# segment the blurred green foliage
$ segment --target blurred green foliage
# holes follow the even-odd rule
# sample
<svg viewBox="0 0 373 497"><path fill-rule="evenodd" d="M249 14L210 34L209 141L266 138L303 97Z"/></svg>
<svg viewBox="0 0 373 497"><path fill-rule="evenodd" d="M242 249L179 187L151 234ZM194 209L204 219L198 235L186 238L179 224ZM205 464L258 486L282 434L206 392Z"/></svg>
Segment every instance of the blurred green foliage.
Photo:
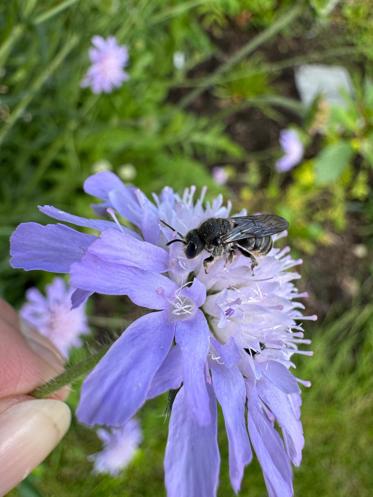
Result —
<svg viewBox="0 0 373 497"><path fill-rule="evenodd" d="M296 496L370 497L371 493L371 439L373 314L371 306L347 300L336 302L333 292L345 284L361 290L364 280L350 280L356 273L370 276L373 266L369 258L358 272L348 259L346 274L342 270L342 260L373 242L373 205L371 190L373 157L372 10L370 1L309 0L304 2L243 0L55 0L51 1L17 0L0 3L0 294L19 305L29 284L43 285L49 275L11 270L8 265L8 238L17 223L34 220L46 222L35 206L49 203L80 215L90 215L91 199L82 194L82 183L89 174L109 168L149 193L168 184L178 190L190 185L208 186L211 196L222 190L241 209L274 211L289 219L291 243L299 253L313 254L303 271L311 280L316 268L321 275L314 290L312 307L326 309L332 300L338 309L348 304L351 311L327 320L314 339L315 358L299 362L299 377L312 379L314 387L305 393L303 416L307 442L303 466L295 472ZM145 434L144 443L136 459L120 478L89 476L91 468L86 455L100 449L94 433L74 424L65 440L41 467L11 495L23 497L74 496L164 496L162 461L168 426L164 418L165 398L151 402L140 415ZM89 64L88 51L92 35L115 35L120 43L128 46L130 80L112 94L97 96L79 86ZM345 65L354 80L354 94L345 97L345 106L330 106L318 97L310 109L305 109L295 91L293 69L301 64L314 62ZM303 161L287 174L276 173L274 165L281 152L278 142L279 131L290 126L298 130L306 149ZM265 495L259 466L255 463L248 469L241 496ZM223 433L221 439L223 465L220 497L233 495L228 483L226 442ZM229 179L227 185L218 185L210 172L217 165L225 168ZM182 53L185 63L176 68L173 54ZM325 303L320 300L328 291L327 277L335 282ZM69 401L74 408L79 390L75 389ZM112 320L103 326L112 329Z"/></svg>

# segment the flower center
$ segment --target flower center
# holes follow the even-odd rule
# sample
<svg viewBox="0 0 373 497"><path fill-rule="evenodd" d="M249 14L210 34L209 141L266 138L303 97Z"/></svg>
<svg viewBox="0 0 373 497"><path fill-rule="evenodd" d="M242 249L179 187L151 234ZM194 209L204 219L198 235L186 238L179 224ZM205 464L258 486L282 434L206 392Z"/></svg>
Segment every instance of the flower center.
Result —
<svg viewBox="0 0 373 497"><path fill-rule="evenodd" d="M195 311L195 305L193 301L189 298L183 295L179 295L177 294L171 302L171 311L172 315L179 319L186 319L192 317Z"/></svg>

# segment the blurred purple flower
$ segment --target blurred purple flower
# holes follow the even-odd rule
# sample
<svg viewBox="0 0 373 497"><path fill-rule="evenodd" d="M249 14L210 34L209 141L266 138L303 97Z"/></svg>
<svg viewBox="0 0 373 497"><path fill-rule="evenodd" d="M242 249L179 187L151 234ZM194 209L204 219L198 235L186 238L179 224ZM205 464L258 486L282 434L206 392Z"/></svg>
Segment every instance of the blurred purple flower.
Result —
<svg viewBox="0 0 373 497"><path fill-rule="evenodd" d="M212 174L214 181L219 185L225 185L228 179L228 175L224 167L217 166L212 169Z"/></svg>
<svg viewBox="0 0 373 497"><path fill-rule="evenodd" d="M135 304L152 311L133 322L113 345L84 382L78 414L83 423L123 426L146 401L170 390L178 390L172 409L165 461L165 480L169 497L216 497L220 460L217 442L217 401L221 405L229 444L230 480L235 493L239 490L245 466L252 460L251 444L261 465L270 497L291 497L293 493L291 464L299 465L304 441L300 416L301 397L297 379L290 373L292 355L297 353L306 354L311 352L298 350L298 345L310 343L303 338L302 319L315 319L302 316L303 305L296 300L306 295L298 292L293 282L300 275L288 270L302 262L291 258L288 248L273 248L269 254L258 258L258 265L252 274L250 259L239 255L229 264L219 257L210 265L206 275L202 261L209 255L205 251L193 259L186 259L183 245L178 243L167 246L167 242L175 238L175 233L159 221L163 220L184 235L210 217L225 218L230 215L231 205L224 206L220 195L212 203L204 202L205 191L194 201L195 188L186 189L181 197L167 186L151 203L140 190L124 185L112 172L103 172L87 178L84 190L104 201L95 210L109 213L117 220L114 211L135 226L141 237L117 222L106 229L100 224L101 237L82 241L64 259L62 270L71 273L71 283L86 295L95 292L114 295L127 295ZM51 250L46 254L38 248L33 236L25 242L25 234L41 229L37 226L18 229L12 239L13 264L20 267L52 270L65 255L55 243L52 257L52 244L47 235L44 239ZM87 226L88 221L48 207L42 211L60 220ZM275 426L281 429L281 437Z"/></svg>
<svg viewBox="0 0 373 497"><path fill-rule="evenodd" d="M290 170L298 164L302 160L304 152L304 147L299 137L299 134L295 130L290 129L286 130L282 130L280 133L280 144L283 150L285 155L276 162L276 170L279 172L286 172Z"/></svg>
<svg viewBox="0 0 373 497"><path fill-rule="evenodd" d="M36 288L29 289L26 293L27 300L20 310L20 316L28 325L34 328L40 333L50 339L63 356L68 357L70 349L81 345L80 335L85 334L89 332L84 304L71 310L71 298L73 290L68 288L62 278L55 278L52 283L46 286L45 296Z"/></svg>
<svg viewBox="0 0 373 497"><path fill-rule="evenodd" d="M142 440L142 435L139 423L136 419L132 418L122 427L109 430L103 428L97 429L97 434L104 445L103 449L99 452L88 457L94 464L94 473L108 473L116 477L131 461Z"/></svg>
<svg viewBox="0 0 373 497"><path fill-rule="evenodd" d="M91 87L94 94L109 93L115 88L119 88L123 82L129 79L129 75L123 70L128 62L128 50L126 46L120 46L114 36L110 36L106 39L100 36L94 36L92 39L93 48L89 50L89 57L92 64L81 84L82 88Z"/></svg>

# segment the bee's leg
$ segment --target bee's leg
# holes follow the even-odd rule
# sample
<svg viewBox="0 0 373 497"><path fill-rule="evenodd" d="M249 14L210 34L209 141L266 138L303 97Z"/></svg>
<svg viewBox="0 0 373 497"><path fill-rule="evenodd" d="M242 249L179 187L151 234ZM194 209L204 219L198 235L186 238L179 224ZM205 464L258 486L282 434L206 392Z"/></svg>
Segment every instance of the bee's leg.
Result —
<svg viewBox="0 0 373 497"><path fill-rule="evenodd" d="M248 257L251 259L251 270L254 275L254 269L258 264L257 260L256 259L252 253L244 247L240 246L242 245L237 244L237 247L243 256Z"/></svg>
<svg viewBox="0 0 373 497"><path fill-rule="evenodd" d="M234 257L235 253L234 249L230 249L225 259L225 263L224 267L225 267L233 262Z"/></svg>
<svg viewBox="0 0 373 497"><path fill-rule="evenodd" d="M255 257L251 254L250 253L251 265L251 269L253 276L254 274L254 268L259 265L258 264L258 263Z"/></svg>
<svg viewBox="0 0 373 497"><path fill-rule="evenodd" d="M206 275L208 273L208 269L207 271L209 264L211 264L214 260L214 256L210 255L212 256L210 256L203 261L203 264Z"/></svg>

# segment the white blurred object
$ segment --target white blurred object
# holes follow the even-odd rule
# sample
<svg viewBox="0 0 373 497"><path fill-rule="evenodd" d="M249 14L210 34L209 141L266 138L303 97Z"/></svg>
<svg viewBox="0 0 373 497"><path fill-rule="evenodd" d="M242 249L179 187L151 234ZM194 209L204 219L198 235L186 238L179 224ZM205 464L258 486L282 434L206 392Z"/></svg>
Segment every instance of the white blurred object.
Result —
<svg viewBox="0 0 373 497"><path fill-rule="evenodd" d="M129 181L133 180L136 176L137 175L137 171L135 167L132 164L128 163L129 164L124 164L119 167L118 173L121 178L125 181Z"/></svg>
<svg viewBox="0 0 373 497"><path fill-rule="evenodd" d="M112 169L112 166L108 160L103 159L103 160L98 161L92 165L92 172L97 173L105 171L108 171Z"/></svg>
<svg viewBox="0 0 373 497"><path fill-rule="evenodd" d="M311 65L303 65L295 70L295 82L302 101L306 106L310 105L317 95L321 94L326 101L331 104L336 104L344 107L346 103L342 95L345 92L350 95L354 92L350 76L347 70L340 66L332 66L313 64Z"/></svg>
<svg viewBox="0 0 373 497"><path fill-rule="evenodd" d="M176 69L179 70L183 69L185 65L186 59L185 54L184 52L176 51L173 55L173 64Z"/></svg>

